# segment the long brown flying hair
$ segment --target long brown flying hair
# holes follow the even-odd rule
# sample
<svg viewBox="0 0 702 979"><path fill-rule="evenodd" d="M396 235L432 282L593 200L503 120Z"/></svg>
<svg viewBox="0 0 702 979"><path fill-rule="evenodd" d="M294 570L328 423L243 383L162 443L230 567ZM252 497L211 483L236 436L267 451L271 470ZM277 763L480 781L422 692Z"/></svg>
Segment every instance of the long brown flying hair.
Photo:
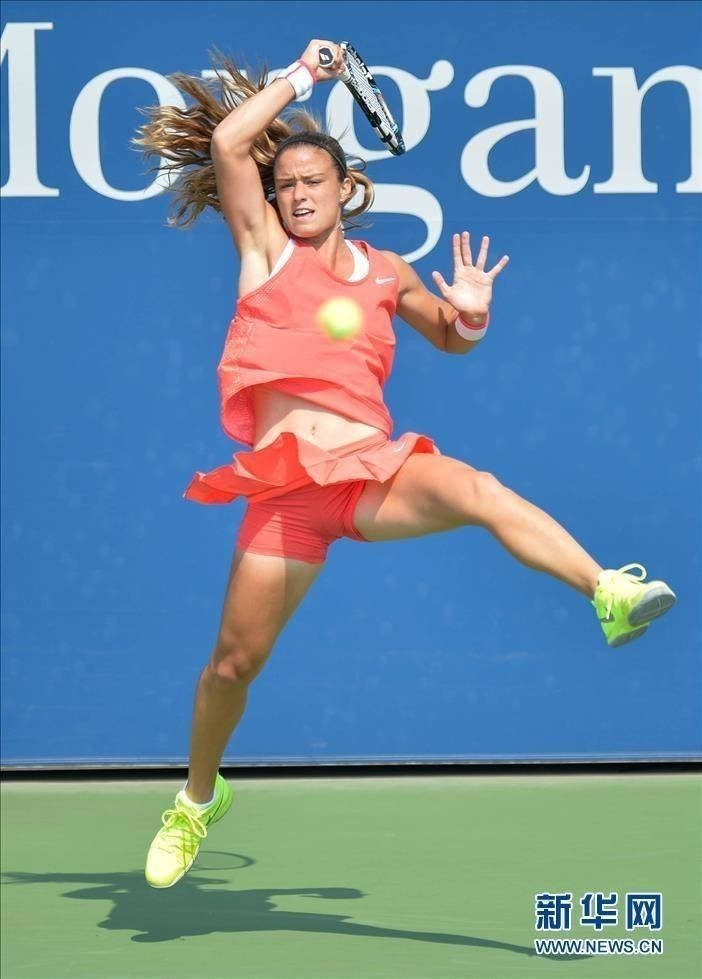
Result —
<svg viewBox="0 0 702 979"><path fill-rule="evenodd" d="M160 171L167 175L169 192L173 195L172 209L166 223L171 227L190 228L206 206L222 214L217 192L214 165L210 153L210 143L215 127L234 109L267 85L269 68L265 60L256 79L244 60L239 58L248 73L243 75L231 57L215 49L208 53L219 83L219 95L215 79L204 79L179 72L166 76L179 90L193 99L195 103L183 109L168 104L137 109L149 121L140 127L130 143L147 159L153 156L163 158L147 172ZM279 213L274 189L273 168L277 149L287 138L296 134L310 134L310 143L329 149L341 182L346 175L363 188L363 201L354 208L342 210L342 225L345 229L364 226L350 223L349 219L368 211L374 199L373 183L364 173L366 162L358 157L352 158L359 162L352 166L338 141L327 132L324 124L316 113L300 108L287 108L257 136L250 149L250 154L257 165L266 197ZM346 160L347 174L342 168L339 159Z"/></svg>

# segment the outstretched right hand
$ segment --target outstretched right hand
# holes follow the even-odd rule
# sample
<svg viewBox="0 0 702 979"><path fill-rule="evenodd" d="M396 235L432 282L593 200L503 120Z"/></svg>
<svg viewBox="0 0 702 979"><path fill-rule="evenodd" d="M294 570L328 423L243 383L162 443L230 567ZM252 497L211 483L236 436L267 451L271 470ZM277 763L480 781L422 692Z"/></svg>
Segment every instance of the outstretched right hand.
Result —
<svg viewBox="0 0 702 979"><path fill-rule="evenodd" d="M305 63L313 74L316 81L332 80L340 77L343 71L344 65L342 50L337 43L326 40L316 40L311 41L306 49L298 60ZM326 67L319 66L319 51L320 47L327 47L332 51L334 58L332 64Z"/></svg>

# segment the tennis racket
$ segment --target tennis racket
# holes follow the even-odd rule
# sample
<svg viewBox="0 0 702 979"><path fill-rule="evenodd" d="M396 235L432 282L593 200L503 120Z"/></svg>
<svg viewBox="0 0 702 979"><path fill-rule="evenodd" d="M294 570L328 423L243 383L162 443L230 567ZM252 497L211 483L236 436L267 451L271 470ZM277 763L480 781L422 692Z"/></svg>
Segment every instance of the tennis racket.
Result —
<svg viewBox="0 0 702 979"><path fill-rule="evenodd" d="M340 77L381 139L395 156L405 152L405 145L400 131L372 74L363 59L348 41L341 41L340 46L344 63L344 69ZM333 61L333 52L327 47L320 47L319 52L319 62L321 67L328 67Z"/></svg>

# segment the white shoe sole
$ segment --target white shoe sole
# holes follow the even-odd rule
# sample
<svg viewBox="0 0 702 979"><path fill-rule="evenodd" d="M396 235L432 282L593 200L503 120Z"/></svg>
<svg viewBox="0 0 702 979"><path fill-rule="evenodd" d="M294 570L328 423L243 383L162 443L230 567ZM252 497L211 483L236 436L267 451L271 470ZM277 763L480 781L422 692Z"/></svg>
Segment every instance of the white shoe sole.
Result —
<svg viewBox="0 0 702 979"><path fill-rule="evenodd" d="M643 625L662 615L676 603L676 596L664 582L654 582L643 597L632 609L628 617L628 621L631 626L638 626Z"/></svg>

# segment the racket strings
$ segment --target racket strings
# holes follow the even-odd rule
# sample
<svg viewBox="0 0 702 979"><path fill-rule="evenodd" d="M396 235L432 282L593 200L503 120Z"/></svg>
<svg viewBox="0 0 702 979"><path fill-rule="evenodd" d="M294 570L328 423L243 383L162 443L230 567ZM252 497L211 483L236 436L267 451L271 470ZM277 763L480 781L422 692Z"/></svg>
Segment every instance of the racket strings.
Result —
<svg viewBox="0 0 702 979"><path fill-rule="evenodd" d="M379 116L388 127L392 130L394 121L389 115L385 106L368 80L364 72L353 56L347 51L345 60L347 69L351 77L352 83L371 110Z"/></svg>

